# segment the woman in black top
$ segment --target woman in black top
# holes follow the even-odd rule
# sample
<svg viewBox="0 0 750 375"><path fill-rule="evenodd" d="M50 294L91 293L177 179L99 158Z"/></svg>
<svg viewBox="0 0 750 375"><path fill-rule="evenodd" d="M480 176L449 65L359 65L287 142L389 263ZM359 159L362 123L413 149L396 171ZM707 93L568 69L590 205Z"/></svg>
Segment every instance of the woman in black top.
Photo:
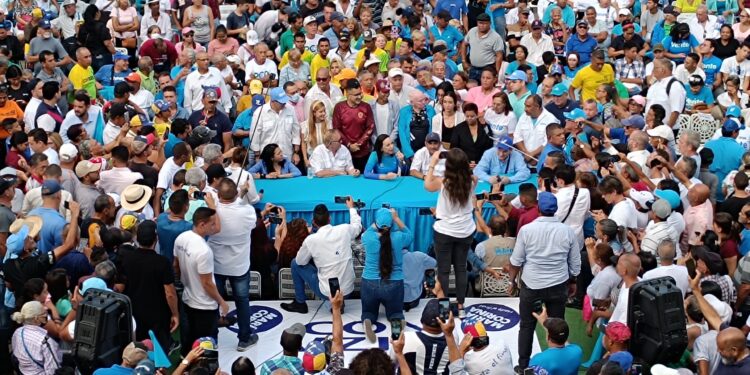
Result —
<svg viewBox="0 0 750 375"><path fill-rule="evenodd" d="M715 56L723 60L727 58L732 57L736 55L736 50L740 47L740 43L735 39L734 32L730 25L724 24L720 29L720 37L715 44L714 56Z"/></svg>
<svg viewBox="0 0 750 375"><path fill-rule="evenodd" d="M490 131L487 125L479 122L478 111L476 104L468 102L463 105L463 110L466 120L455 127L451 139L451 148L461 148L467 155L472 169L480 159L484 151L493 147L493 142L489 135Z"/></svg>
<svg viewBox="0 0 750 375"><path fill-rule="evenodd" d="M86 9L83 16L84 22L81 26L78 35L78 42L84 47L88 48L92 56L92 61L91 65L95 73L102 66L108 64L112 64L112 56L115 52L115 50L109 30L106 26L106 22L101 19L101 11L94 5L89 5Z"/></svg>

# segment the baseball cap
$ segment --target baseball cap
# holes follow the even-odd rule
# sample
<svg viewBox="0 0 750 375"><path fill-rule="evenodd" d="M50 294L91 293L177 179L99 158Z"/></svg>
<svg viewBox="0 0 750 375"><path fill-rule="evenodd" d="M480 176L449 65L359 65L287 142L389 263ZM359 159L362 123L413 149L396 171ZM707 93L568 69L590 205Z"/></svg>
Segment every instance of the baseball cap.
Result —
<svg viewBox="0 0 750 375"><path fill-rule="evenodd" d="M170 105L167 101L163 100L156 100L152 105L152 109L155 114L158 114L164 111L168 111L170 109Z"/></svg>
<svg viewBox="0 0 750 375"><path fill-rule="evenodd" d="M249 82L249 90L251 95L261 94L263 87L261 80L254 79Z"/></svg>
<svg viewBox="0 0 750 375"><path fill-rule="evenodd" d="M625 127L630 127L639 129L643 129L645 126L645 122L644 118L640 115L631 115L631 116L623 120L622 120L621 124Z"/></svg>
<svg viewBox="0 0 750 375"><path fill-rule="evenodd" d="M15 176L10 176L8 177L4 177L0 178L0 194L1 194L7 190L7 189L12 187L16 184L18 180Z"/></svg>
<svg viewBox="0 0 750 375"><path fill-rule="evenodd" d="M80 291L81 295L85 296L88 290L93 289L98 289L102 290L111 291L107 286L105 281L98 277L92 277L85 280L82 284ZM139 361L135 361L136 364Z"/></svg>
<svg viewBox="0 0 750 375"><path fill-rule="evenodd" d="M194 33L194 30L190 27L183 27L181 31L182 34L184 35L188 33Z"/></svg>
<svg viewBox="0 0 750 375"><path fill-rule="evenodd" d="M430 132L425 138L425 142L429 143L434 142L441 142L441 138L439 134L435 132Z"/></svg>
<svg viewBox="0 0 750 375"><path fill-rule="evenodd" d="M581 19L577 21L576 25L579 26L584 26L588 27L588 24L586 20L585 19Z"/></svg>
<svg viewBox="0 0 750 375"><path fill-rule="evenodd" d="M317 19L313 16L308 16L306 17L305 17L303 22L303 26L307 26L308 24L313 23L313 22L317 24Z"/></svg>
<svg viewBox="0 0 750 375"><path fill-rule="evenodd" d="M659 43L657 43L653 48L653 50L654 52L659 51L665 51L663 44Z"/></svg>
<svg viewBox="0 0 750 375"><path fill-rule="evenodd" d="M538 198L538 205L540 213L549 214L553 214L556 212L558 207L557 202L557 198L550 192L540 192Z"/></svg>
<svg viewBox="0 0 750 375"><path fill-rule="evenodd" d="M532 22L531 27L533 29L542 29L543 27L542 21L536 20Z"/></svg>
<svg viewBox="0 0 750 375"><path fill-rule="evenodd" d="M393 223L393 219L392 214L390 210L385 208L381 208L376 211L375 218L375 224L377 228L390 228Z"/></svg>
<svg viewBox="0 0 750 375"><path fill-rule="evenodd" d="M476 18L477 22L490 22L490 18L488 14L484 13L480 13Z"/></svg>
<svg viewBox="0 0 750 375"><path fill-rule="evenodd" d="M217 132L206 127L201 125L194 128L190 136L200 141L199 143L207 143L216 136Z"/></svg>
<svg viewBox="0 0 750 375"><path fill-rule="evenodd" d="M51 24L49 20L45 19L44 19L39 23L39 27L43 29L47 30L51 29Z"/></svg>
<svg viewBox="0 0 750 375"><path fill-rule="evenodd" d="M632 354L626 351L621 351L619 352L612 353L609 357L608 361L617 363L623 370L625 374L631 369L633 362L633 358ZM692 375L692 371L690 374Z"/></svg>
<svg viewBox="0 0 750 375"><path fill-rule="evenodd" d="M432 299L427 302L423 310L420 321L423 325L434 328L439 328L440 326L437 320L439 316L439 303L437 299Z"/></svg>
<svg viewBox="0 0 750 375"><path fill-rule="evenodd" d="M218 92L214 89L205 89L203 95L203 97L207 99L211 102L216 102L220 99L219 98Z"/></svg>
<svg viewBox="0 0 750 375"><path fill-rule="evenodd" d="M134 116L130 119L130 125L131 127L135 127L148 126L153 124L148 118L148 117L144 115L139 114Z"/></svg>
<svg viewBox="0 0 750 375"><path fill-rule="evenodd" d="M636 103L641 106L645 106L646 102L646 98L641 95L636 95L630 98L630 99Z"/></svg>
<svg viewBox="0 0 750 375"><path fill-rule="evenodd" d="M664 7L663 12L665 14L671 14L675 16L677 16L680 14L679 12L673 5L669 4Z"/></svg>
<svg viewBox="0 0 750 375"><path fill-rule="evenodd" d="M52 195L62 190L60 183L54 180L44 180L42 184L42 190L41 188L42 195Z"/></svg>
<svg viewBox="0 0 750 375"><path fill-rule="evenodd" d="M646 131L649 136L654 137L659 137L668 140L674 140L674 135L672 130L669 126L661 125Z"/></svg>
<svg viewBox="0 0 750 375"><path fill-rule="evenodd" d="M63 6L71 5L75 5L76 4L76 0L64 0L62 3Z"/></svg>
<svg viewBox="0 0 750 375"><path fill-rule="evenodd" d="M148 348L140 342L132 342L127 345L123 352L122 359L126 362L131 366L135 367L141 361L148 358ZM83 283L85 288L86 283L91 281L95 279L101 281L101 283L105 283L102 279L94 277L87 280Z"/></svg>
<svg viewBox="0 0 750 375"><path fill-rule="evenodd" d="M349 40L351 35L349 30L345 28L339 34L339 40Z"/></svg>
<svg viewBox="0 0 750 375"><path fill-rule="evenodd" d="M246 42L251 46L257 45L259 42L259 37L257 31L253 30L248 30L246 33L245 38Z"/></svg>
<svg viewBox="0 0 750 375"><path fill-rule="evenodd" d="M373 37L374 39L374 35L373 31L368 29L363 32L363 40L367 42L372 41Z"/></svg>
<svg viewBox="0 0 750 375"><path fill-rule="evenodd" d="M527 82L527 76L525 72L520 70L516 70L508 76L505 78L508 80L514 81L515 80L520 81Z"/></svg>
<svg viewBox="0 0 750 375"><path fill-rule="evenodd" d="M384 79L379 79L376 84L377 90L379 92L386 93L386 94L390 92L390 84L388 80Z"/></svg>
<svg viewBox="0 0 750 375"><path fill-rule="evenodd" d="M62 162L68 162L72 161L76 158L78 154L78 150L76 146L72 144L68 143L69 144L64 144L60 147L59 152L59 157Z"/></svg>
<svg viewBox="0 0 750 375"><path fill-rule="evenodd" d="M341 13L336 11L332 13L330 17L331 21L334 21L343 22L345 19L344 15Z"/></svg>
<svg viewBox="0 0 750 375"><path fill-rule="evenodd" d="M135 136L131 144L131 150L133 154L141 154L148 146L148 145L152 143L153 139L153 135L149 134L152 138L151 141L146 137L142 136Z"/></svg>
<svg viewBox="0 0 750 375"><path fill-rule="evenodd" d="M470 334L474 337L479 337L488 336L486 329L482 321L476 318L472 317L473 318L467 318L462 321L462 332L465 334Z"/></svg>
<svg viewBox="0 0 750 375"><path fill-rule="evenodd" d="M576 108L569 112L564 112L564 117L569 120L587 119L586 118L586 114L583 110L579 108Z"/></svg>
<svg viewBox="0 0 750 375"><path fill-rule="evenodd" d="M340 82L351 79L356 78L357 74L356 73L353 69L348 68L347 68L342 69L334 78L334 80Z"/></svg>
<svg viewBox="0 0 750 375"><path fill-rule="evenodd" d="M704 85L704 81L702 77L700 75L694 74L689 77L688 82L690 86L702 86Z"/></svg>
<svg viewBox="0 0 750 375"><path fill-rule="evenodd" d="M400 8L396 10L396 14L404 17L408 18L414 15L415 11L414 10L411 6L408 6L404 8Z"/></svg>
<svg viewBox="0 0 750 375"><path fill-rule="evenodd" d="M216 340L215 340L211 337L202 337L195 340L192 346L193 349L197 347L200 347L207 350L217 350L218 346Z"/></svg>
<svg viewBox="0 0 750 375"><path fill-rule="evenodd" d="M562 342L566 341L569 335L569 327L566 321L562 319L558 318L548 318L543 324L547 331L549 337L554 339L557 342ZM551 193L546 193L551 195ZM547 192L541 193L543 194Z"/></svg>
<svg viewBox="0 0 750 375"><path fill-rule="evenodd" d="M90 173L99 171L101 168L101 164L95 163L88 160L83 160L78 162L75 168L75 172L78 178L82 178Z"/></svg>
<svg viewBox="0 0 750 375"><path fill-rule="evenodd" d="M432 49L432 51L433 55L439 53L445 53L448 49L446 48L448 47L443 44L439 44L435 43L435 45Z"/></svg>
<svg viewBox="0 0 750 375"><path fill-rule="evenodd" d="M36 18L42 18L44 15L44 11L40 8L37 7L32 10L32 16Z"/></svg>
<svg viewBox="0 0 750 375"><path fill-rule="evenodd" d="M631 15L631 12L626 8L621 8L618 12L618 16L623 15Z"/></svg>
<svg viewBox="0 0 750 375"><path fill-rule="evenodd" d="M305 349L302 360L302 365L305 371L311 373L316 373L325 369L328 361L328 357L324 343L318 339L309 343Z"/></svg>
<svg viewBox="0 0 750 375"><path fill-rule="evenodd" d="M745 129L745 127L743 124L739 124L734 118L729 118L723 123L722 127L722 131L728 132L732 132Z"/></svg>
<svg viewBox="0 0 750 375"><path fill-rule="evenodd" d="M276 87L271 89L270 93L270 97L271 101L274 101L279 103L284 104L288 103L289 98L283 88L279 87Z"/></svg>
<svg viewBox="0 0 750 375"><path fill-rule="evenodd" d="M739 106L735 105L730 105L726 110L726 117L732 117L739 118L741 115L741 110Z"/></svg>
<svg viewBox="0 0 750 375"><path fill-rule="evenodd" d="M634 23L630 20L626 20L621 23L621 25L623 30L630 28L634 28Z"/></svg>
<svg viewBox="0 0 750 375"><path fill-rule="evenodd" d="M119 51L118 51L113 55L113 59L116 60L128 60L129 58L129 56Z"/></svg>
<svg viewBox="0 0 750 375"><path fill-rule="evenodd" d="M380 64L380 60L374 56L371 57L371 58L367 60L364 64L365 69L366 68L372 65L378 64L378 65Z"/></svg>
<svg viewBox="0 0 750 375"><path fill-rule="evenodd" d="M227 56L227 60L229 63L236 64L241 64L242 60L241 59L238 55L234 54Z"/></svg>
<svg viewBox="0 0 750 375"><path fill-rule="evenodd" d="M305 326L300 323L295 323L283 331L280 339L280 343L282 347L286 350L291 351L298 351L303 350L302 341L305 335L306 330Z"/></svg>
<svg viewBox="0 0 750 375"><path fill-rule="evenodd" d="M140 74L139 74L136 72L132 72L124 79L129 82L134 82L141 83L141 79Z"/></svg>
<svg viewBox="0 0 750 375"><path fill-rule="evenodd" d="M653 204L651 208L655 216L663 220L667 218L671 215L672 210L671 205L666 199L657 199Z"/></svg>
<svg viewBox="0 0 750 375"><path fill-rule="evenodd" d="M252 96L252 108L253 110L265 104L265 99L263 95L262 95L257 94Z"/></svg>
<svg viewBox="0 0 750 375"><path fill-rule="evenodd" d="M394 68L394 69L389 70L388 77L391 78L398 76L403 76L404 74L402 69L398 68Z"/></svg>
<svg viewBox="0 0 750 375"><path fill-rule="evenodd" d="M502 150L508 150L512 149L513 141L510 137L506 136L502 136L495 145L497 149Z"/></svg>
<svg viewBox="0 0 750 375"><path fill-rule="evenodd" d="M155 374L156 369L155 364L151 359L145 359L140 361L134 369L133 372L134 375L151 375ZM157 0L152 0L149 4L154 1L159 1Z"/></svg>
<svg viewBox="0 0 750 375"><path fill-rule="evenodd" d="M554 85L551 91L551 95L553 96L557 96L558 97L564 95L567 91L568 89L566 85L562 83L557 83L559 84Z"/></svg>
<svg viewBox="0 0 750 375"><path fill-rule="evenodd" d="M670 205L672 209L678 208L681 202L679 194L672 190L666 190L656 189L654 192L654 196L662 199L667 201Z"/></svg>

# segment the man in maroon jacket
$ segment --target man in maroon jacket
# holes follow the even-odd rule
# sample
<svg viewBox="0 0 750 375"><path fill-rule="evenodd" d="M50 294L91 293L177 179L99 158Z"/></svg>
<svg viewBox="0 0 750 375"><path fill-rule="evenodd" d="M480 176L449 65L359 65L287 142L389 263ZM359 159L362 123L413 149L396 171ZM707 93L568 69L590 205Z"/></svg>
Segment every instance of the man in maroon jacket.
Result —
<svg viewBox="0 0 750 375"><path fill-rule="evenodd" d="M336 104L333 111L332 120L333 128L339 130L342 136L342 144L350 150L354 167L362 173L372 150L371 136L375 126L373 113L370 106L362 101L363 96L359 81L356 79L347 80L345 88L347 97L346 101L340 102Z"/></svg>

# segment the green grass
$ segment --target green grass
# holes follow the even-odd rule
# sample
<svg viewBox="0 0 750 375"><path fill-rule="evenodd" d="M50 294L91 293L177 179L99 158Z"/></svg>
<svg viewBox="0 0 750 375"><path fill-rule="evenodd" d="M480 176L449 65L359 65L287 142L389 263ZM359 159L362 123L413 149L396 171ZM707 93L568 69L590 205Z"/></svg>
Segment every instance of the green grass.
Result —
<svg viewBox="0 0 750 375"><path fill-rule="evenodd" d="M592 333L592 337L586 336L586 323L582 318L582 311L577 309L566 308L565 319L569 326L570 331L569 342L579 345L582 349L584 354L583 357L582 362L587 361L592 351L598 337L599 332L597 328L595 327ZM537 323L536 330L537 335L542 351L547 348L545 332L544 327ZM579 368L579 373L585 373L585 370Z"/></svg>

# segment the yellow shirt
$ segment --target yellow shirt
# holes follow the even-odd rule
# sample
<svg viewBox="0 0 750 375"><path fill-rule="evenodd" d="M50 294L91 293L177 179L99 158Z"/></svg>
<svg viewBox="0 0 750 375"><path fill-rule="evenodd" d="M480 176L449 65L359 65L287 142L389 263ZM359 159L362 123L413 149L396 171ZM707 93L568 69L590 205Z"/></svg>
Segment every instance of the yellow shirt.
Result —
<svg viewBox="0 0 750 375"><path fill-rule="evenodd" d="M315 54L308 50L304 50L306 51L301 55L301 60L306 62L310 65L311 61L316 54ZM286 51L283 56L278 67L279 71L280 70L286 65L288 64L289 58L289 52L291 51Z"/></svg>
<svg viewBox="0 0 750 375"><path fill-rule="evenodd" d="M97 97L97 93L96 82L94 76L93 68L90 66L85 69L78 64L75 64L71 70L68 77L75 90L84 89L92 99Z"/></svg>
<svg viewBox="0 0 750 375"><path fill-rule="evenodd" d="M384 50L377 48L373 54L380 60L379 70L382 72L388 72L388 63L390 58L388 53ZM357 53L355 60L355 65L354 63L355 70L359 68L361 63L363 62L364 57L365 47Z"/></svg>
<svg viewBox="0 0 750 375"><path fill-rule="evenodd" d="M317 71L321 68L328 68L330 65L330 60L327 58L323 58L320 54L316 54L312 59L310 66L311 80L312 82L316 82L316 75Z"/></svg>
<svg viewBox="0 0 750 375"><path fill-rule="evenodd" d="M601 71L597 72L592 69L590 65L583 68L576 74L571 84L571 86L577 89L581 88L581 102L590 99L596 99L596 89L603 84L614 84L614 71L610 64L604 64Z"/></svg>
<svg viewBox="0 0 750 375"><path fill-rule="evenodd" d="M154 118L154 127L157 133L160 138L163 137L165 132L169 132L171 127L171 123L169 121L165 121L160 118L158 116Z"/></svg>
<svg viewBox="0 0 750 375"><path fill-rule="evenodd" d="M693 0L693 1L692 5L689 0L677 0L675 5L674 6L675 8L679 8L680 9L680 13L696 13L698 7L705 2L697 0Z"/></svg>

